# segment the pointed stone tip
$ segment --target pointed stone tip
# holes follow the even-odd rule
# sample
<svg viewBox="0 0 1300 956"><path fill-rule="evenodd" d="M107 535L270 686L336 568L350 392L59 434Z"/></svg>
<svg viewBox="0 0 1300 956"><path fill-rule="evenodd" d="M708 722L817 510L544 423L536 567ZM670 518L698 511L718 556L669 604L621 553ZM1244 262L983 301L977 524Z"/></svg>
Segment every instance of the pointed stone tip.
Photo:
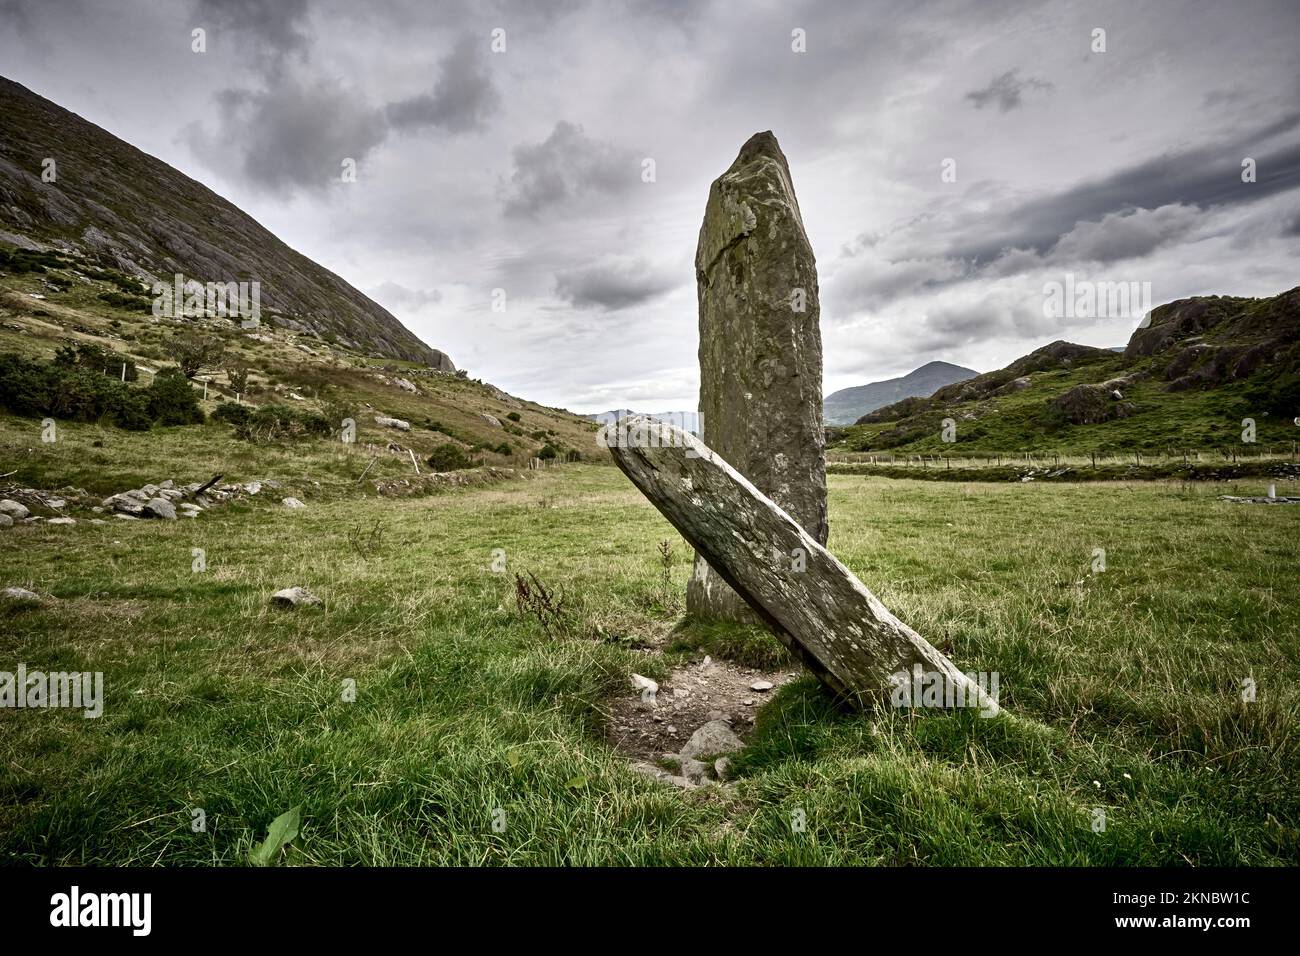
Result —
<svg viewBox="0 0 1300 956"><path fill-rule="evenodd" d="M761 156L765 156L777 160L783 165L787 165L786 159L773 132L769 130L756 133L743 145L734 165L738 166L749 162Z"/></svg>

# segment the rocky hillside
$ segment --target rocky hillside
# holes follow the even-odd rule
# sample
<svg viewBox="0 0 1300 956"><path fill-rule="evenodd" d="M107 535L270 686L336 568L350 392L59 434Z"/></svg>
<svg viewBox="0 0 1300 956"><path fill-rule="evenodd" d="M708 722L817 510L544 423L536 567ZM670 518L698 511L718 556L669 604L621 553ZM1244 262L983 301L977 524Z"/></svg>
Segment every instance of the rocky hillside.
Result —
<svg viewBox="0 0 1300 956"><path fill-rule="evenodd" d="M345 483L353 489L371 457L370 482L403 482L414 474L413 454L425 474L474 466L522 469L535 457L554 464L573 459L608 460L596 440L597 422L521 399L463 373L443 371L420 362L379 357L272 324L246 330L226 319L154 317L149 300L130 290L139 283L121 271L93 266L70 254L17 250L0 243L0 460L16 482L43 488L40 428L44 414L57 420L61 430L89 432L77 463L79 488L104 494L170 478L182 483L202 479L232 463L278 470L239 470L246 478L329 471L345 459L356 464ZM143 423L145 430L126 430L110 411L88 417L69 414L74 398L84 412L87 394L104 394L110 386L147 394L176 359L178 341L213 345L190 384L208 418L207 424ZM230 424L229 408L238 402L250 412L286 408L324 423L321 435L291 442L244 440ZM78 393L55 397L52 407L39 407L40 377L22 379L22 368L48 369L59 355L87 373L68 380ZM341 445L338 432L349 417L355 424L355 443Z"/></svg>
<svg viewBox="0 0 1300 956"><path fill-rule="evenodd" d="M829 425L843 425L853 423L864 415L881 407L911 397L922 397L930 395L941 387L975 377L980 373L971 369L935 360L901 377L838 390L827 396L823 402L824 420Z"/></svg>
<svg viewBox="0 0 1300 956"><path fill-rule="evenodd" d="M449 356L424 344L391 314L336 275L290 248L246 214L198 182L18 84L0 76L0 114L4 119L0 148L0 240L29 249L54 248L150 281L179 274L203 282L259 281L264 322L384 357L414 361L445 371L455 372ZM42 181L45 159L55 159L55 181Z"/></svg>
<svg viewBox="0 0 1300 956"><path fill-rule="evenodd" d="M1126 449L1219 449L1242 444L1245 418L1255 423L1254 444L1288 448L1300 435L1294 421L1300 414L1300 291L1300 287L1268 298L1212 296L1186 298L1156 308L1121 353L1058 341L1038 349L1002 369L942 388L929 397L909 398L869 413L840 435L839 448L857 451L947 452L951 454L1047 450L1081 452ZM955 442L943 441L943 420L955 421Z"/></svg>

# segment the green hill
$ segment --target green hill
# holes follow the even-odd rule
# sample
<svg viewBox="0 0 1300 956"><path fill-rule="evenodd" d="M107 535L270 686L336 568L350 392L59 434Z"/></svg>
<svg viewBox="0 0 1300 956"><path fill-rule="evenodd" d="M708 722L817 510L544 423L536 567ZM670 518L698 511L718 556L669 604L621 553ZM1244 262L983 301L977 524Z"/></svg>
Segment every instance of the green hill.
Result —
<svg viewBox="0 0 1300 956"><path fill-rule="evenodd" d="M1057 341L1002 368L940 389L930 397L906 399L867 414L835 437L837 450L972 455L1017 451L1075 454L1129 450L1219 449L1243 443L1244 419L1253 420L1257 446L1289 446L1300 434L1292 419L1300 415L1300 292L1299 288L1268 298L1212 296L1183 299L1156 308L1122 353Z"/></svg>

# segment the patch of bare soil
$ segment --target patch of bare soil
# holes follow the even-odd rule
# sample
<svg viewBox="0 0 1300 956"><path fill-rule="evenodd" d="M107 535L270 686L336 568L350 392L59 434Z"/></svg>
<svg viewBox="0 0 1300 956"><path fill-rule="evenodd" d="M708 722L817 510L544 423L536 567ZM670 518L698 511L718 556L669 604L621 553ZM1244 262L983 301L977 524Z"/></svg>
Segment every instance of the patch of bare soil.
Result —
<svg viewBox="0 0 1300 956"><path fill-rule="evenodd" d="M610 712L608 738L614 747L634 760L657 766L672 765L695 731L710 721L721 720L729 724L739 737L744 738L752 728L756 711L781 686L798 677L801 672L795 667L764 671L706 657L703 661L689 664L676 670L653 693L630 687L628 696L609 700Z"/></svg>

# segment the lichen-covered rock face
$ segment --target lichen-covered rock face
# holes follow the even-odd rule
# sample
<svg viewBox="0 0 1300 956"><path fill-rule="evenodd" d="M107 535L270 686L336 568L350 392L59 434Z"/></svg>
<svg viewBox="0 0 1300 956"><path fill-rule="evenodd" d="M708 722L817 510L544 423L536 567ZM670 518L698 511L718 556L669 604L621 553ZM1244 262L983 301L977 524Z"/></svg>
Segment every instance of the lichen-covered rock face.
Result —
<svg viewBox="0 0 1300 956"><path fill-rule="evenodd" d="M787 161L771 131L752 136L729 169L712 184L697 247L696 266L699 309L702 437L709 446L793 517L820 544L828 539L822 408L822 358L818 285L814 255L803 225ZM687 610L692 616L728 620L751 620L752 612L698 555L687 593Z"/></svg>

